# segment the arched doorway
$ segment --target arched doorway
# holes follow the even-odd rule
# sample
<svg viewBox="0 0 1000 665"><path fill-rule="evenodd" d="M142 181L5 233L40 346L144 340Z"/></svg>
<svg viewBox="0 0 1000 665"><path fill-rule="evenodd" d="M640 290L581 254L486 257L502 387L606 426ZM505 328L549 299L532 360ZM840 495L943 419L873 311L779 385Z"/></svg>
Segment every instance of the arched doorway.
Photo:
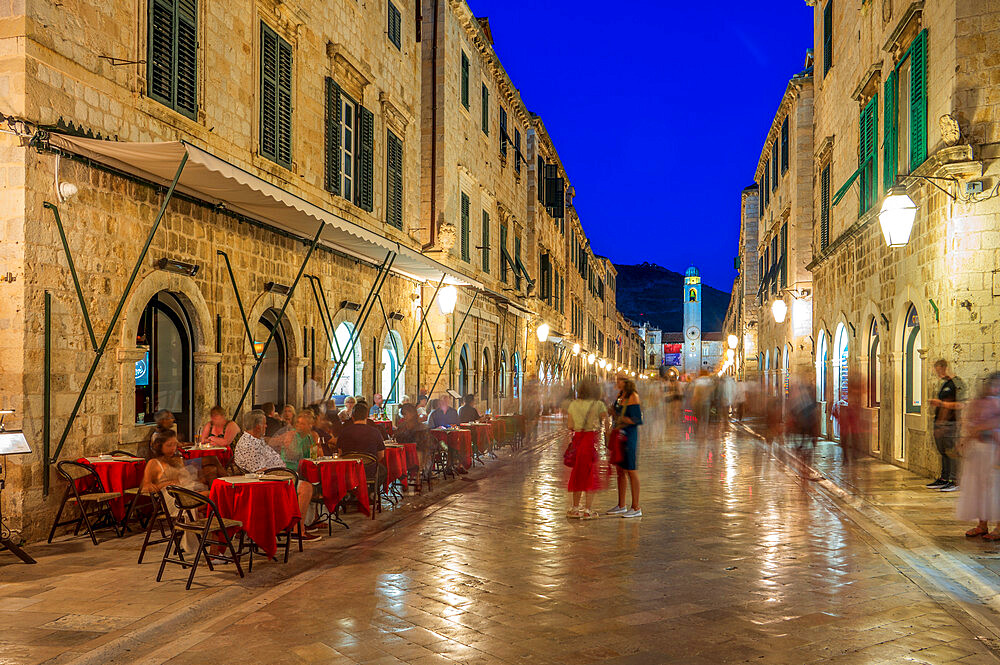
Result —
<svg viewBox="0 0 1000 665"><path fill-rule="evenodd" d="M457 391L461 394L463 399L467 395L469 391L468 370L469 366L468 353L468 345L464 344L461 350L459 359Z"/></svg>
<svg viewBox="0 0 1000 665"><path fill-rule="evenodd" d="M823 437L827 435L827 404L826 400L827 388L827 379L828 343L825 329L819 332L815 361L816 381L816 398L819 405L820 425L820 433Z"/></svg>
<svg viewBox="0 0 1000 665"><path fill-rule="evenodd" d="M908 431L905 420L907 414L920 414L922 405L922 367L919 351L922 347L920 323L916 308L911 303L907 310L902 329L902 349L903 353L901 366L903 391L901 408L902 418L900 423L901 435L898 439L896 454L896 459L902 461L906 459L908 439Z"/></svg>
<svg viewBox="0 0 1000 665"><path fill-rule="evenodd" d="M342 404L343 398L356 395L361 387L363 365L361 348L359 340L355 340L351 345L351 338L354 331L354 325L348 322L343 322L335 329L334 338L334 349L331 360L334 364L333 372L335 377L339 372L340 376L332 391L332 395L342 397L338 401Z"/></svg>
<svg viewBox="0 0 1000 665"><path fill-rule="evenodd" d="M273 328L274 333L254 380L254 404L259 405L270 401L278 406L287 402L287 382L288 350L287 339L284 328L278 321L279 311L269 307L262 315L256 325L254 347L258 355L264 352L264 345Z"/></svg>
<svg viewBox="0 0 1000 665"><path fill-rule="evenodd" d="M511 391L513 399L520 399L521 393L521 363L519 353L515 352L512 355L512 362Z"/></svg>
<svg viewBox="0 0 1000 665"><path fill-rule="evenodd" d="M764 370L763 374L764 380L764 391L767 396L771 396L770 351L769 349L763 354L763 366Z"/></svg>
<svg viewBox="0 0 1000 665"><path fill-rule="evenodd" d="M500 356L498 372L497 394L501 397L505 397L509 394L508 389L507 358L506 350L500 352Z"/></svg>
<svg viewBox="0 0 1000 665"><path fill-rule="evenodd" d="M880 450L879 424L881 393L881 378L880 337L877 317L872 317L869 333L868 348L868 406L874 410L871 443L871 451L876 453Z"/></svg>
<svg viewBox="0 0 1000 665"><path fill-rule="evenodd" d="M383 396L385 405L389 406L398 405L405 390L405 369L401 366L403 347L401 335L395 330L386 333L381 352L381 361L382 365L380 391ZM391 418L395 413L389 413Z"/></svg>
<svg viewBox="0 0 1000 665"><path fill-rule="evenodd" d="M193 337L190 319L177 297L167 291L161 291L152 297L141 314L136 335L136 345L145 351L144 357L135 363L135 424L155 424L155 412L165 409L171 411L175 417L178 434L186 441L192 441L193 423Z"/></svg>
<svg viewBox="0 0 1000 665"><path fill-rule="evenodd" d="M849 342L846 326L842 322L837 326L834 338L833 372L834 386L833 402L841 409L848 404L849 366ZM833 437L840 439L839 420L834 420L833 425Z"/></svg>

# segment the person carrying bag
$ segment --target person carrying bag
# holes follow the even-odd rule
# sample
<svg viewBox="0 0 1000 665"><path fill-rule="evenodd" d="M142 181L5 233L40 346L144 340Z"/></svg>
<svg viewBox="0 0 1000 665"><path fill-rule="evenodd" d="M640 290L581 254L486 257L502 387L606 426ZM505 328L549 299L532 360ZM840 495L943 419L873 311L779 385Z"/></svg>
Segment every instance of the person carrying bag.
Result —
<svg viewBox="0 0 1000 665"><path fill-rule="evenodd" d="M567 407L569 429L573 432L571 441L564 454L564 463L572 468L567 490L572 493L573 505L566 515L571 518L592 519L600 516L597 511L592 510L593 493L600 488L598 456L596 445L598 434L602 426L603 417L606 412L606 405L598 399L599 390L595 382L586 378L579 382L576 389L577 397ZM583 509L580 508L581 493L585 495Z"/></svg>

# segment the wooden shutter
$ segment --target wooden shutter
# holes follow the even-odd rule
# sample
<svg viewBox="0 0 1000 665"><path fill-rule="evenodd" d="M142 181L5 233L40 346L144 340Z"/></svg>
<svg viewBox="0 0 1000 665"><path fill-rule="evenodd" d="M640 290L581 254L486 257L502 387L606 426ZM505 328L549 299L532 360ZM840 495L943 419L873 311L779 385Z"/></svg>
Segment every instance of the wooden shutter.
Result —
<svg viewBox="0 0 1000 665"><path fill-rule="evenodd" d="M177 20L175 104L175 109L188 117L195 118L197 114L197 0L178 0L176 16Z"/></svg>
<svg viewBox="0 0 1000 665"><path fill-rule="evenodd" d="M824 8L823 15L823 70L824 76L828 73L832 66L833 62L833 0L829 0Z"/></svg>
<svg viewBox="0 0 1000 665"><path fill-rule="evenodd" d="M898 96L897 87L898 75L897 71L892 71L887 78L884 89L883 142L883 186L886 190L894 185L897 174L898 152Z"/></svg>
<svg viewBox="0 0 1000 665"><path fill-rule="evenodd" d="M789 118L786 116L783 121L781 129L781 170L782 174L788 171L789 165Z"/></svg>
<svg viewBox="0 0 1000 665"><path fill-rule="evenodd" d="M914 40L909 49L909 55L911 63L910 128L911 132L910 143L910 167L911 171L921 165L927 158L927 31L923 30Z"/></svg>
<svg viewBox="0 0 1000 665"><path fill-rule="evenodd" d="M536 173L537 181L536 188L538 201L544 205L545 203L545 164L544 160L541 156L537 156L537 168Z"/></svg>
<svg viewBox="0 0 1000 665"><path fill-rule="evenodd" d="M520 290L521 282L520 259L521 255L521 239L519 235L516 235L514 241L514 251L515 267L514 271L515 277L515 287Z"/></svg>
<svg viewBox="0 0 1000 665"><path fill-rule="evenodd" d="M373 211L373 176L374 154L374 118L372 112L359 105L357 114L358 122L358 137L357 170L358 183L356 187L356 204L361 208L369 212Z"/></svg>
<svg viewBox="0 0 1000 665"><path fill-rule="evenodd" d="M148 95L167 106L173 107L175 98L174 49L176 42L176 8L173 0L151 0L149 10L148 51L147 60Z"/></svg>
<svg viewBox="0 0 1000 665"><path fill-rule="evenodd" d="M521 135L519 129L515 128L514 146L515 148L515 173L519 175L521 172L521 162L522 158L520 146L521 140Z"/></svg>
<svg viewBox="0 0 1000 665"><path fill-rule="evenodd" d="M787 223L782 225L780 232L780 286L784 289L787 285Z"/></svg>
<svg viewBox="0 0 1000 665"><path fill-rule="evenodd" d="M820 244L821 250L826 248L829 244L830 201L831 179L830 166L828 163L823 169L821 175L821 215Z"/></svg>
<svg viewBox="0 0 1000 665"><path fill-rule="evenodd" d="M293 62L291 45L278 37L278 70L276 95L277 103L277 162L290 168L292 157L292 78Z"/></svg>
<svg viewBox="0 0 1000 665"><path fill-rule="evenodd" d="M489 136L489 92L485 83L482 84L481 105L481 118L482 130L485 135Z"/></svg>
<svg viewBox="0 0 1000 665"><path fill-rule="evenodd" d="M261 155L275 161L277 157L277 102L276 98L277 80L277 35L269 28L265 24L261 24L261 77L260 88L261 100L260 123L260 149Z"/></svg>
<svg viewBox="0 0 1000 665"><path fill-rule="evenodd" d="M470 217L470 203L469 198L465 193L461 193L461 210L460 233L460 248L462 261L470 261L469 232Z"/></svg>
<svg viewBox="0 0 1000 665"><path fill-rule="evenodd" d="M780 157L778 139L777 136L772 146L772 154L771 165L772 169L771 178L771 183L772 191L776 190L779 182L779 161Z"/></svg>
<svg viewBox="0 0 1000 665"><path fill-rule="evenodd" d="M387 193L386 198L387 222L399 229L403 229L403 142L392 132L387 130L387 154L386 171Z"/></svg>
<svg viewBox="0 0 1000 665"><path fill-rule="evenodd" d="M157 101L191 118L197 117L197 0L150 0L148 11L149 16L147 61L148 95Z"/></svg>
<svg viewBox="0 0 1000 665"><path fill-rule="evenodd" d="M325 190L339 196L341 192L341 116L342 108L340 87L330 78L326 77L325 129Z"/></svg>
<svg viewBox="0 0 1000 665"><path fill-rule="evenodd" d="M506 246L507 236L507 227L505 224L501 224L499 228L500 267L500 279L505 283L507 282L509 265L508 267Z"/></svg>
<svg viewBox="0 0 1000 665"><path fill-rule="evenodd" d="M876 146L877 138L877 95L875 95L864 108L861 114L859 126L860 136L859 142L860 198L860 207L859 214L866 212L874 203L876 198L877 166Z"/></svg>
<svg viewBox="0 0 1000 665"><path fill-rule="evenodd" d="M466 109L469 109L470 105L470 90L469 67L470 65L468 57L463 51L461 57L461 102Z"/></svg>
<svg viewBox="0 0 1000 665"><path fill-rule="evenodd" d="M490 220L489 213L483 209L482 214L481 241L482 261L482 267L483 271L489 273L490 269Z"/></svg>
<svg viewBox="0 0 1000 665"><path fill-rule="evenodd" d="M387 34L390 41L397 49L401 49L401 14L398 8L390 1L388 3L388 17Z"/></svg>
<svg viewBox="0 0 1000 665"><path fill-rule="evenodd" d="M500 147L500 151L501 155L506 156L507 154L507 143L508 139L507 132L507 113L504 107L501 105L499 109L500 137L499 135Z"/></svg>

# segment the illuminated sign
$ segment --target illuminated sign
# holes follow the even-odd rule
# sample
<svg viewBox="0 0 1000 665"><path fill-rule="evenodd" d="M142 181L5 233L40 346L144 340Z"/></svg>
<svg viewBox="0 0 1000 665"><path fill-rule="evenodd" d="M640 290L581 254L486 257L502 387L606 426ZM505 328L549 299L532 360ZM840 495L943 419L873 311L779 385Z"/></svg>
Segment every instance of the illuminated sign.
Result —
<svg viewBox="0 0 1000 665"><path fill-rule="evenodd" d="M135 386L149 386L149 352L147 351L142 359L135 362Z"/></svg>

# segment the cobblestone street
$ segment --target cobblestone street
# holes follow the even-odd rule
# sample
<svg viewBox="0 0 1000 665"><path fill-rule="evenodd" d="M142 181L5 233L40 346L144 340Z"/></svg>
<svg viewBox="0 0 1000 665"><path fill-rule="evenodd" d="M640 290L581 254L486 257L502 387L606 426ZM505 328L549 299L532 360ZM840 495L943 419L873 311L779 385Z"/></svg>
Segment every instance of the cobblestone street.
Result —
<svg viewBox="0 0 1000 665"><path fill-rule="evenodd" d="M553 443L519 456L425 508L408 513L384 531L322 540L287 565L259 563L241 586L230 570L200 574L195 588L185 594L180 570L169 570L163 584L154 583L155 563L133 564L135 538L66 550L66 545L33 548L41 563L32 569L5 561L0 570L0 663L51 662L204 663L210 652L212 662L253 663L743 663L1000 663L976 636L975 622L935 591L929 591L825 498L743 433L696 443L675 432L642 444L643 519L603 518L589 523L567 519L560 446ZM611 492L604 492L597 505L606 509L615 504Z"/></svg>

